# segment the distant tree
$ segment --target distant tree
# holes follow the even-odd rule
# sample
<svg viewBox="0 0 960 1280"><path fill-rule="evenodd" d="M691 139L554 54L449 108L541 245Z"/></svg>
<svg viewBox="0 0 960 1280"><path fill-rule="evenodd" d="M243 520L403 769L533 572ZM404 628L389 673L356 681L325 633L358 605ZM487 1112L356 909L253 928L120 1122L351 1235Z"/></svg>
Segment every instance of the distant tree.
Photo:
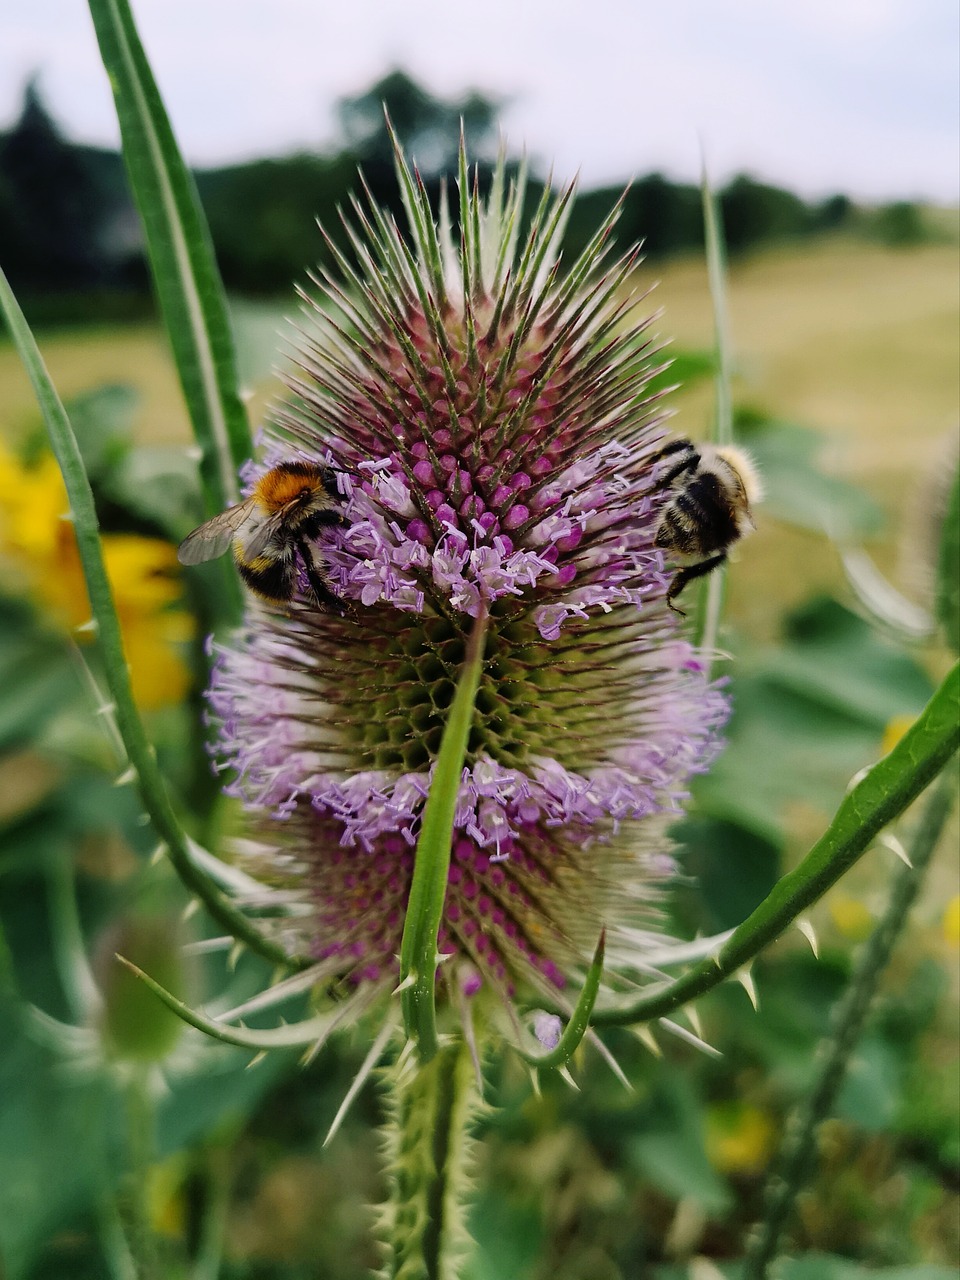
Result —
<svg viewBox="0 0 960 1280"><path fill-rule="evenodd" d="M302 154L279 159L262 160L196 174L197 184L216 248L218 261L227 287L242 292L267 293L287 290L292 280L302 278L306 269L326 258L325 243L316 223L321 222L325 231L347 248L337 206L345 205L356 186L356 163L348 153L328 158Z"/></svg>
<svg viewBox="0 0 960 1280"><path fill-rule="evenodd" d="M885 244L896 247L906 247L922 243L931 237L924 221L922 209L915 203L908 201L896 201L877 208L868 220L868 230Z"/></svg>
<svg viewBox="0 0 960 1280"><path fill-rule="evenodd" d="M336 107L346 144L366 168L392 168L392 148L384 116L384 107L407 155L413 157L422 176L427 180L456 171L460 123L462 119L469 154L474 161L490 160L496 152L498 115L503 103L473 91L454 102L435 97L400 69L390 72L359 96L341 98Z"/></svg>
<svg viewBox="0 0 960 1280"><path fill-rule="evenodd" d="M659 173L653 173L635 182L626 195L624 217L624 232L629 231L631 238L642 241L646 251L654 255L674 252L700 245L702 241L702 203L699 189L694 185L671 182Z"/></svg>
<svg viewBox="0 0 960 1280"><path fill-rule="evenodd" d="M848 196L838 193L824 200L814 207L813 212L814 230L833 230L846 226L851 223L855 216L855 208L851 200Z"/></svg>
<svg viewBox="0 0 960 1280"><path fill-rule="evenodd" d="M15 286L63 291L102 283L111 267L103 245L105 224L110 212L102 187L85 161L84 152L63 138L43 103L35 76L26 85L21 115L11 130L0 137L0 257Z"/></svg>
<svg viewBox="0 0 960 1280"><path fill-rule="evenodd" d="M814 224L813 212L802 199L793 193L780 188L758 182L747 175L738 175L720 194L720 203L727 243L733 252L765 240L786 239L811 232Z"/></svg>

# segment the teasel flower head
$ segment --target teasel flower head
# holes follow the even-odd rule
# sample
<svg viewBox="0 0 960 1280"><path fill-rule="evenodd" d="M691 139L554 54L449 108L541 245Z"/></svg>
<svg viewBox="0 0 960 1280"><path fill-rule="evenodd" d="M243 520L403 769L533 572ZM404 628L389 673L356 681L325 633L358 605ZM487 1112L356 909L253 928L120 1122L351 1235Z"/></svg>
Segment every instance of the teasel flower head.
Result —
<svg viewBox="0 0 960 1280"><path fill-rule="evenodd" d="M562 265L558 251L573 191L546 192L523 231L523 176L509 182L502 163L485 198L461 156L457 230L444 199L436 222L419 177L397 161L409 228L404 232L371 200L357 202L348 220L350 256L328 241L336 266L314 280L285 405L275 413L251 476L290 458L324 462L339 470L346 527L321 533L317 547L343 611L317 609L308 585L286 612L250 603L244 634L219 652L209 703L219 732L219 759L255 822L265 872L306 904L297 926L322 978L362 1005L395 987L415 846L447 715L476 620L483 628L483 660L456 808L439 946L441 999L477 998L512 1017L521 999L568 1008L603 926L607 932L605 991L630 990L664 940L657 931L657 902L675 870L667 829L682 811L690 778L710 763L727 707L665 599L671 573L655 545L666 416L647 386L654 369L646 327L630 289L635 256L610 260L612 213L576 260Z"/></svg>

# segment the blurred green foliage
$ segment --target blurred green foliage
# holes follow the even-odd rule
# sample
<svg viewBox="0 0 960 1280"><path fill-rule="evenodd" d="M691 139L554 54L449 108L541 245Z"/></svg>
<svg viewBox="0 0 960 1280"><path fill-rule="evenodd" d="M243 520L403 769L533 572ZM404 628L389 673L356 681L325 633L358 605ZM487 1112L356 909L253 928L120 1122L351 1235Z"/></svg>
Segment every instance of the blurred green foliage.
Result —
<svg viewBox="0 0 960 1280"><path fill-rule="evenodd" d="M147 920L146 946L162 948L177 933L148 923L173 918L183 894L163 865L151 865L152 841L132 788L120 785L109 737L90 712L90 691L68 640L19 595L6 595L0 644L0 679L8 690L0 713L0 930L7 941L17 999L8 990L0 1012L0 1254L10 1280L104 1276L104 1202L130 1186L130 1069L118 1059L140 1014L127 1018L128 991L105 1023L77 980L77 947L108 997L113 983L109 957ZM703 1037L723 1054L714 1058L662 1032L656 1059L626 1031L604 1037L632 1084L627 1092L587 1043L576 1060L579 1093L550 1075L538 1095L510 1055L489 1065L489 1098L498 1105L483 1122L472 1224L480 1249L469 1280L655 1280L687 1275L686 1253L703 1254L733 1278L749 1226L758 1218L765 1172L790 1107L808 1085L817 1043L851 967L849 937L828 925L817 960L799 936L757 964L758 1014L737 985L719 989L699 1006ZM222 1280L358 1280L374 1264L363 1205L380 1194L373 1130L378 1122L378 1095L365 1090L334 1143L322 1151L323 1138L367 1047L361 1034L327 1046L317 1063L304 1071L289 1054L272 1056L248 1071L248 1054L212 1045L190 1031L168 1038L148 1030L159 1061L148 1068L159 1162L148 1181L162 1275L178 1280L209 1245L210 1220L223 1228ZM735 926L767 892L798 851L794 819L799 807L817 827L832 813L851 775L881 753L884 733L899 717L916 715L933 686L924 666L837 600L818 596L784 618L778 642L761 647L731 633L723 641L735 654L728 744L712 771L698 781L690 814L676 827L682 872L670 908L672 930L691 936ZM940 1280L956 1247L955 1190L960 1175L960 1111L948 1048L955 1025L938 941L920 929L910 938L843 1089L801 1217L786 1244L794 1259L783 1274L850 1279L867 1275ZM197 516L197 488L172 452L135 444L136 401L127 387L109 386L71 404L105 529L178 537ZM796 425L741 412L741 432L761 463L769 492L767 515L814 529L867 537L879 526L876 508L852 486L822 474L816 465L817 437ZM198 787L198 698L153 712L151 722L161 761L183 814L195 829L229 829L233 819L211 780ZM267 981L267 973L249 955L233 970L221 951L199 959L186 978L199 1002L239 1003ZM691 352L661 376L708 376L711 361ZM207 677L200 647L186 653L198 691ZM945 522L944 547L956 536L954 514ZM202 918L190 924L195 938L211 931ZM123 1060L142 1064L142 1041ZM24 442L27 460L39 453L34 440Z"/></svg>

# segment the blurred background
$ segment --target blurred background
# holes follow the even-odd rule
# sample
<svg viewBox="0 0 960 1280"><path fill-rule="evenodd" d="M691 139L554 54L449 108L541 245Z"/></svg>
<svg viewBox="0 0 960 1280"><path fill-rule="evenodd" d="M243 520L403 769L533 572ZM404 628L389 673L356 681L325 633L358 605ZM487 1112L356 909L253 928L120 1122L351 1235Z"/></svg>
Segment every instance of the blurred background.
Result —
<svg viewBox="0 0 960 1280"><path fill-rule="evenodd" d="M134 13L181 146L194 172L230 301L253 426L268 412L307 270L330 261L315 220L345 244L338 213L359 192L358 164L378 201L399 208L381 102L434 194L454 164L460 119L484 181L499 147L531 168L531 205L548 175L581 185L564 246L572 258L626 187L617 246L645 245L636 281L656 310L679 432L707 436L713 416L713 320L704 255L699 172L705 154L726 230L736 422L766 476L768 498L730 573L726 647L734 708L727 749L677 831L685 874L665 926L688 937L736 925L822 831L852 775L896 741L949 664L930 619L938 527L958 451L960 287L958 12L937 0L815 0L791 8L747 0L652 7L602 0L587 6L490 0L469 17L433 0L404 4L150 0ZM221 955L183 964L174 944L213 932L200 918L178 928L183 893L149 860L154 842L130 787L116 787L116 753L96 706L96 655L84 644L85 595L62 490L26 376L5 336L0 351L0 913L10 959L0 1047L0 1269L13 1280L102 1277L110 1255L112 1194L141 1160L162 1276L246 1280L354 1280L373 1263L365 1202L379 1196L375 1091L367 1088L332 1146L320 1144L369 1042L360 1032L330 1047L305 1071L283 1054L248 1072L246 1055L192 1040L123 988L107 958L120 949L193 1000L240 1000L269 976L249 957L229 972ZM208 770L200 718L211 601L176 569L174 545L202 516L186 414L151 292L137 215L127 189L110 95L84 5L38 0L4 16L0 56L0 257L72 416L94 487L137 696L181 812L197 837L216 849L242 825ZM814 1051L861 944L881 911L897 855L881 845L814 912L819 958L797 932L757 964L758 1014L738 986L702 1001L703 1032L720 1059L668 1039L658 1060L626 1033L610 1041L637 1092L628 1095L588 1049L578 1067L579 1094L549 1080L538 1098L510 1056L491 1066L491 1112L479 1153L475 1280L625 1280L687 1276L692 1257L734 1274L785 1119L810 1079ZM960 921L955 822L897 952L784 1245L807 1277L953 1276L960 1243L960 1115L957 1058ZM138 1149L131 1082L149 1079L156 1150ZM82 987L85 955L102 1000ZM909 846L911 817L894 834Z"/></svg>

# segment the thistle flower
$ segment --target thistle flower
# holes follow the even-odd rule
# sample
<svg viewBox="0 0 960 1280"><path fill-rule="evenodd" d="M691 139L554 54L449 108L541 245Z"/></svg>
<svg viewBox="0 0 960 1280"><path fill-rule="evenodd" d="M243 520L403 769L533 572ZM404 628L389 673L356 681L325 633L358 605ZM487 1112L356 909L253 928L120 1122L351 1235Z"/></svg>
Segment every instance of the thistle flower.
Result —
<svg viewBox="0 0 960 1280"><path fill-rule="evenodd" d="M323 461L340 470L346 528L322 534L319 548L344 615L317 610L307 587L285 614L251 603L244 634L219 653L209 705L219 728L219 759L258 826L273 878L295 887L311 908L301 919L319 974L363 1002L394 985L415 844L445 721L476 618L485 622L484 661L458 797L440 943L447 992L490 992L509 1011L522 989L563 1006L606 924L608 991L630 987L663 941L656 932L656 899L675 870L666 829L682 809L689 779L712 759L726 704L665 601L671 574L653 540L663 496L657 485L666 414L646 388L652 373L650 343L629 287L633 255L610 264L606 247L616 210L577 260L562 272L557 255L573 191L547 192L522 235L523 176L508 185L502 164L484 200L461 157L458 238L445 201L435 224L424 188L399 160L410 236L372 202L355 204L351 261L330 243L337 267L315 280L286 403L275 415L248 480L284 459Z"/></svg>

